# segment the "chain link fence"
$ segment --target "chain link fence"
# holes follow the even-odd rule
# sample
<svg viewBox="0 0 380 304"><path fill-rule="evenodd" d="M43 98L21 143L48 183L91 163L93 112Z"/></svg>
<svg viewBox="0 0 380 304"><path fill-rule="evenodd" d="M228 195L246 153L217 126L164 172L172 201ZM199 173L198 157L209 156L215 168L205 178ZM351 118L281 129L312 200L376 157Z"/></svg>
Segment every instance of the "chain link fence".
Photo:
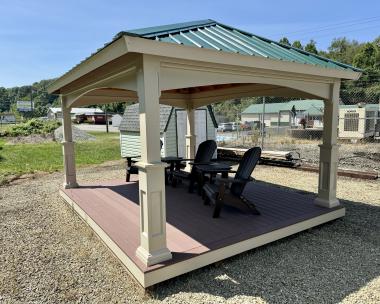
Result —
<svg viewBox="0 0 380 304"><path fill-rule="evenodd" d="M260 104L252 105L242 111L240 122L220 123L217 133L218 146L232 148L248 148L254 146L262 146L264 151L286 151L299 153L304 164L315 165L319 164L319 149L318 145L322 143L323 129L323 102L316 100L280 101L273 99L264 106ZM349 169L380 172L380 103L360 103L358 104L341 104L339 108L338 128L339 158L339 167Z"/></svg>

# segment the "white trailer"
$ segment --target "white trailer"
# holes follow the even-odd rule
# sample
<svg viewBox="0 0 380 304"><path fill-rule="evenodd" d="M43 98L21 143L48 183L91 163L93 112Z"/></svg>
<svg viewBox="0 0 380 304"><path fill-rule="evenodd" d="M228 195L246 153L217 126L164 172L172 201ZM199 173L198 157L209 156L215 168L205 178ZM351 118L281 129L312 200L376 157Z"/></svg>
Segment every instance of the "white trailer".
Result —
<svg viewBox="0 0 380 304"><path fill-rule="evenodd" d="M380 123L380 108L378 104L366 104L368 105L341 106L339 110L339 138L344 139L363 139L375 136L376 125Z"/></svg>

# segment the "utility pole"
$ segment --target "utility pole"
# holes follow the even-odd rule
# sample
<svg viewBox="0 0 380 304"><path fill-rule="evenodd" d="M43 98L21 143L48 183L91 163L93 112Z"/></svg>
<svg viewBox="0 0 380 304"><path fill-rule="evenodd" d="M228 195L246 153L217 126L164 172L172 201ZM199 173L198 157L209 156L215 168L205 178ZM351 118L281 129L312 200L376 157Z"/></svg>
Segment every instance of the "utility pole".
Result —
<svg viewBox="0 0 380 304"><path fill-rule="evenodd" d="M264 120L265 116L265 97L263 97L263 108L262 115L261 132L261 148L263 152L264 146L264 129L265 129L264 125L265 119Z"/></svg>
<svg viewBox="0 0 380 304"><path fill-rule="evenodd" d="M32 101L30 101L32 116L33 114L33 86L31 86L30 99Z"/></svg>
<svg viewBox="0 0 380 304"><path fill-rule="evenodd" d="M109 133L109 129L108 114L108 107L106 104L105 108L105 112L106 126L106 132Z"/></svg>

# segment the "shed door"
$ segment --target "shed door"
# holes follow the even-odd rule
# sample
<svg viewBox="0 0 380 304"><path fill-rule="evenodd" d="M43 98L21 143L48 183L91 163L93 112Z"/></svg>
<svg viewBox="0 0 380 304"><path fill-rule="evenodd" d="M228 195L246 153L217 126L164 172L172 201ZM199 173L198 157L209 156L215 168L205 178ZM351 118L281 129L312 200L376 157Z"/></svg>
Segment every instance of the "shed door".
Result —
<svg viewBox="0 0 380 304"><path fill-rule="evenodd" d="M206 110L202 109L195 111L195 125L196 145L196 151L197 151L199 144L206 140L207 140L207 125L206 114L207 114Z"/></svg>
<svg viewBox="0 0 380 304"><path fill-rule="evenodd" d="M186 111L182 110L178 110L176 111L177 123L176 121L177 127L177 137L178 153L178 157L186 157L186 139L185 139L187 127L186 118L187 120L187 115Z"/></svg>
<svg viewBox="0 0 380 304"><path fill-rule="evenodd" d="M186 157L186 138L185 138L187 131L187 112L183 110L176 111L177 115L177 132L178 154L179 157ZM195 110L195 124L196 146L196 152L200 143L207 140L207 111L203 109Z"/></svg>

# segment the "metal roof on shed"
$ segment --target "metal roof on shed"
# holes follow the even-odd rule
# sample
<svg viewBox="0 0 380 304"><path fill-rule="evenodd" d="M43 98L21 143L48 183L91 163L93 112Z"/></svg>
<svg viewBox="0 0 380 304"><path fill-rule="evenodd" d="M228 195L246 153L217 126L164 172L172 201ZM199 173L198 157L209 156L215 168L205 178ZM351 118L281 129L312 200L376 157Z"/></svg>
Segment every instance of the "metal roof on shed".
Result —
<svg viewBox="0 0 380 304"><path fill-rule="evenodd" d="M294 105L296 111L309 111L314 114L317 115L319 109L324 109L324 102L321 100L315 100L294 100L286 102L276 103L265 103L265 113L277 113L280 111L291 111ZM252 104L241 113L243 114L261 114L263 111L263 104ZM323 113L321 110L319 114Z"/></svg>
<svg viewBox="0 0 380 304"><path fill-rule="evenodd" d="M196 21L144 28L120 32L115 39L123 35L135 36L158 41L195 47L211 49L219 51L262 57L279 60L294 62L328 68L344 70L361 71L360 69L341 63L289 46L243 31L227 25L222 24L213 20L208 19Z"/></svg>

